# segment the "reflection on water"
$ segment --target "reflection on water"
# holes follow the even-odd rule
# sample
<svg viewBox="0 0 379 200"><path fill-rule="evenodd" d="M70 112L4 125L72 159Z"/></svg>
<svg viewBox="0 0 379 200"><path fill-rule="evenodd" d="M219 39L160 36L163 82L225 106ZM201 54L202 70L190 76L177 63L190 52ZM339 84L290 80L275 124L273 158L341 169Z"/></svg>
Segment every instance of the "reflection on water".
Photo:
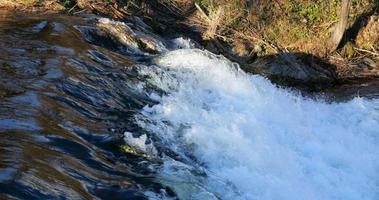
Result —
<svg viewBox="0 0 379 200"><path fill-rule="evenodd" d="M0 13L0 24L0 197L28 199L54 199L58 198L77 199L110 198L114 199L145 198L145 192L161 192L162 186L151 180L154 175L141 158L122 153L119 147L123 142L121 135L125 130L138 131L132 115L140 110L142 106L150 103L144 95L137 92L129 85L136 77L127 70L134 62L126 56L122 56L97 46L89 45L73 26L85 24L88 19L75 17L63 17L57 16L21 18L9 16L9 13Z"/></svg>

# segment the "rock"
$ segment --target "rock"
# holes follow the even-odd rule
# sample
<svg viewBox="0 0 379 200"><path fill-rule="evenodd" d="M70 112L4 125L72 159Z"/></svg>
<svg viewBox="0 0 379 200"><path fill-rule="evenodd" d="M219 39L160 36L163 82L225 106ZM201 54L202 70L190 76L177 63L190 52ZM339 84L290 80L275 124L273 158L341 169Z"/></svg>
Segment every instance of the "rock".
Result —
<svg viewBox="0 0 379 200"><path fill-rule="evenodd" d="M163 43L158 39L149 34L146 34L142 32L138 31L136 31L137 39L143 46L140 46L140 48L142 48L146 51L152 53L161 53L167 51L167 50Z"/></svg>
<svg viewBox="0 0 379 200"><path fill-rule="evenodd" d="M136 16L134 16L133 19L136 25L136 26L140 27L143 31L147 32L149 32L147 31L152 32L152 28L148 25L140 18Z"/></svg>
<svg viewBox="0 0 379 200"><path fill-rule="evenodd" d="M253 63L243 67L245 71L253 73L260 74L272 79L287 83L292 82L308 84L318 84L322 85L326 84L330 84L334 82L336 78L335 67L332 65L325 62L321 59L311 55L299 53L284 53L276 55L271 55L259 58Z"/></svg>
<svg viewBox="0 0 379 200"><path fill-rule="evenodd" d="M112 21L106 18L101 18L96 25L99 28L103 31L109 34L110 36L123 45L133 50L134 51L138 51L139 49L139 42L133 30L128 26L125 23Z"/></svg>
<svg viewBox="0 0 379 200"><path fill-rule="evenodd" d="M379 47L379 16L371 16L369 20L367 25L360 31L359 32L357 36L356 43L359 48L370 49L373 47L378 49Z"/></svg>
<svg viewBox="0 0 379 200"><path fill-rule="evenodd" d="M126 23L114 21L104 18L98 21L96 25L100 29L108 34L114 40L120 43L127 48L133 52L137 53L141 53L143 51L150 53L158 53L166 51L166 49L162 42L158 39L153 37L151 34L147 34L141 31L136 31L129 27Z"/></svg>
<svg viewBox="0 0 379 200"><path fill-rule="evenodd" d="M48 22L47 21L43 21L37 24L32 28L32 32L37 33L39 33L40 32L48 26Z"/></svg>

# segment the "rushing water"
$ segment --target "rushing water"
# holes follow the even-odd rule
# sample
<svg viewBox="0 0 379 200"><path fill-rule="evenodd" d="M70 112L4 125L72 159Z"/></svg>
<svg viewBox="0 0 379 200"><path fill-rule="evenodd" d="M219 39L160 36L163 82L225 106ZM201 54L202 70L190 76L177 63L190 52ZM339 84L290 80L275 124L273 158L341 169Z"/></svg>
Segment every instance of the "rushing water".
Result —
<svg viewBox="0 0 379 200"><path fill-rule="evenodd" d="M0 197L23 199L265 199L379 199L379 99L355 98L347 102L333 103L303 97L298 93L277 87L262 77L246 74L235 64L222 57L194 48L190 41L180 38L173 40L162 40L159 52L154 54L116 46L113 42L88 34L93 18L58 17L13 18L9 17L0 19ZM104 19L104 23L114 23Z"/></svg>

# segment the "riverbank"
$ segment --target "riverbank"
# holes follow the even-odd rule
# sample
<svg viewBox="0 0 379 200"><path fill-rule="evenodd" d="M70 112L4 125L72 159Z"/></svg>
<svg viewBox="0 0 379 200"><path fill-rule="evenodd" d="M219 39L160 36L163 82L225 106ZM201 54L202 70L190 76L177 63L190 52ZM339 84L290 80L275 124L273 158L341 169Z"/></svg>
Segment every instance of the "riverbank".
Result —
<svg viewBox="0 0 379 200"><path fill-rule="evenodd" d="M379 29L378 4L377 0L363 1L352 1L348 28L339 48L335 51L328 52L325 43L339 19L341 1L333 1L333 4L317 3L299 0L278 2L278 1L247 3L243 1L221 1L217 3L203 0L194 2L190 0L124 1L120 2L107 0L93 1L76 0L50 1L33 0L12 1L2 0L2 7L29 13L59 12L73 15L85 13L92 13L120 20L126 20L134 23L145 24L150 27L152 32L157 33L165 37L172 37L180 35L191 38L209 51L218 54L222 54L231 60L239 63L244 70L252 73L264 75L277 83L288 86L298 86L312 90L320 90L342 84L358 84L376 80L379 76L379 42L377 33Z"/></svg>

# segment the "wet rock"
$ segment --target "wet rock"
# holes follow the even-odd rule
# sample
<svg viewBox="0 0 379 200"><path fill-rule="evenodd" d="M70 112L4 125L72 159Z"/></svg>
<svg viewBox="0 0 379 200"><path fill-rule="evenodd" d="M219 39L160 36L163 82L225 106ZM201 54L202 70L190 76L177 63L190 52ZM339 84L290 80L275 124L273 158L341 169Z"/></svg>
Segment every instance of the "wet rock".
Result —
<svg viewBox="0 0 379 200"><path fill-rule="evenodd" d="M32 32L37 33L39 33L40 32L48 26L48 22L47 21L43 21L37 24L32 28Z"/></svg>
<svg viewBox="0 0 379 200"><path fill-rule="evenodd" d="M151 52L155 53L158 52L160 53L166 51L166 49L162 42L155 38L149 35L142 32L137 31L137 37L139 41L139 42L143 44L143 48L148 51Z"/></svg>
<svg viewBox="0 0 379 200"><path fill-rule="evenodd" d="M358 34L356 41L356 43L359 48L363 48L370 49L373 47L375 48L379 48L379 16L371 16L368 23L366 27L361 30Z"/></svg>
<svg viewBox="0 0 379 200"><path fill-rule="evenodd" d="M122 48L121 44L120 44L109 36L109 34L104 31L101 30L94 27L88 26L75 26L76 29L82 34L84 39L88 42L95 45L103 47L110 50L117 51L121 50Z"/></svg>
<svg viewBox="0 0 379 200"><path fill-rule="evenodd" d="M52 28L52 32L54 32L51 34L58 35L60 33L64 32L67 28L66 26L61 23L56 22L52 22L54 23L51 23Z"/></svg>
<svg viewBox="0 0 379 200"><path fill-rule="evenodd" d="M136 25L136 26L140 27L143 31L147 32L148 31L152 31L152 28L148 25L140 18L136 16L133 17L133 18Z"/></svg>
<svg viewBox="0 0 379 200"><path fill-rule="evenodd" d="M100 19L96 25L99 28L103 31L107 33L110 37L119 42L133 51L138 53L141 50L150 53L159 53L165 51L165 48L161 41L160 41L149 34L145 34L144 32L139 31L135 31L126 24L121 22L112 21L107 19Z"/></svg>
<svg viewBox="0 0 379 200"><path fill-rule="evenodd" d="M136 35L131 28L124 23L118 22L112 22L111 20L103 18L104 19L100 19L96 25L100 29L108 34L117 41L126 46L130 48L134 51L138 51L139 49L139 42L136 36Z"/></svg>

